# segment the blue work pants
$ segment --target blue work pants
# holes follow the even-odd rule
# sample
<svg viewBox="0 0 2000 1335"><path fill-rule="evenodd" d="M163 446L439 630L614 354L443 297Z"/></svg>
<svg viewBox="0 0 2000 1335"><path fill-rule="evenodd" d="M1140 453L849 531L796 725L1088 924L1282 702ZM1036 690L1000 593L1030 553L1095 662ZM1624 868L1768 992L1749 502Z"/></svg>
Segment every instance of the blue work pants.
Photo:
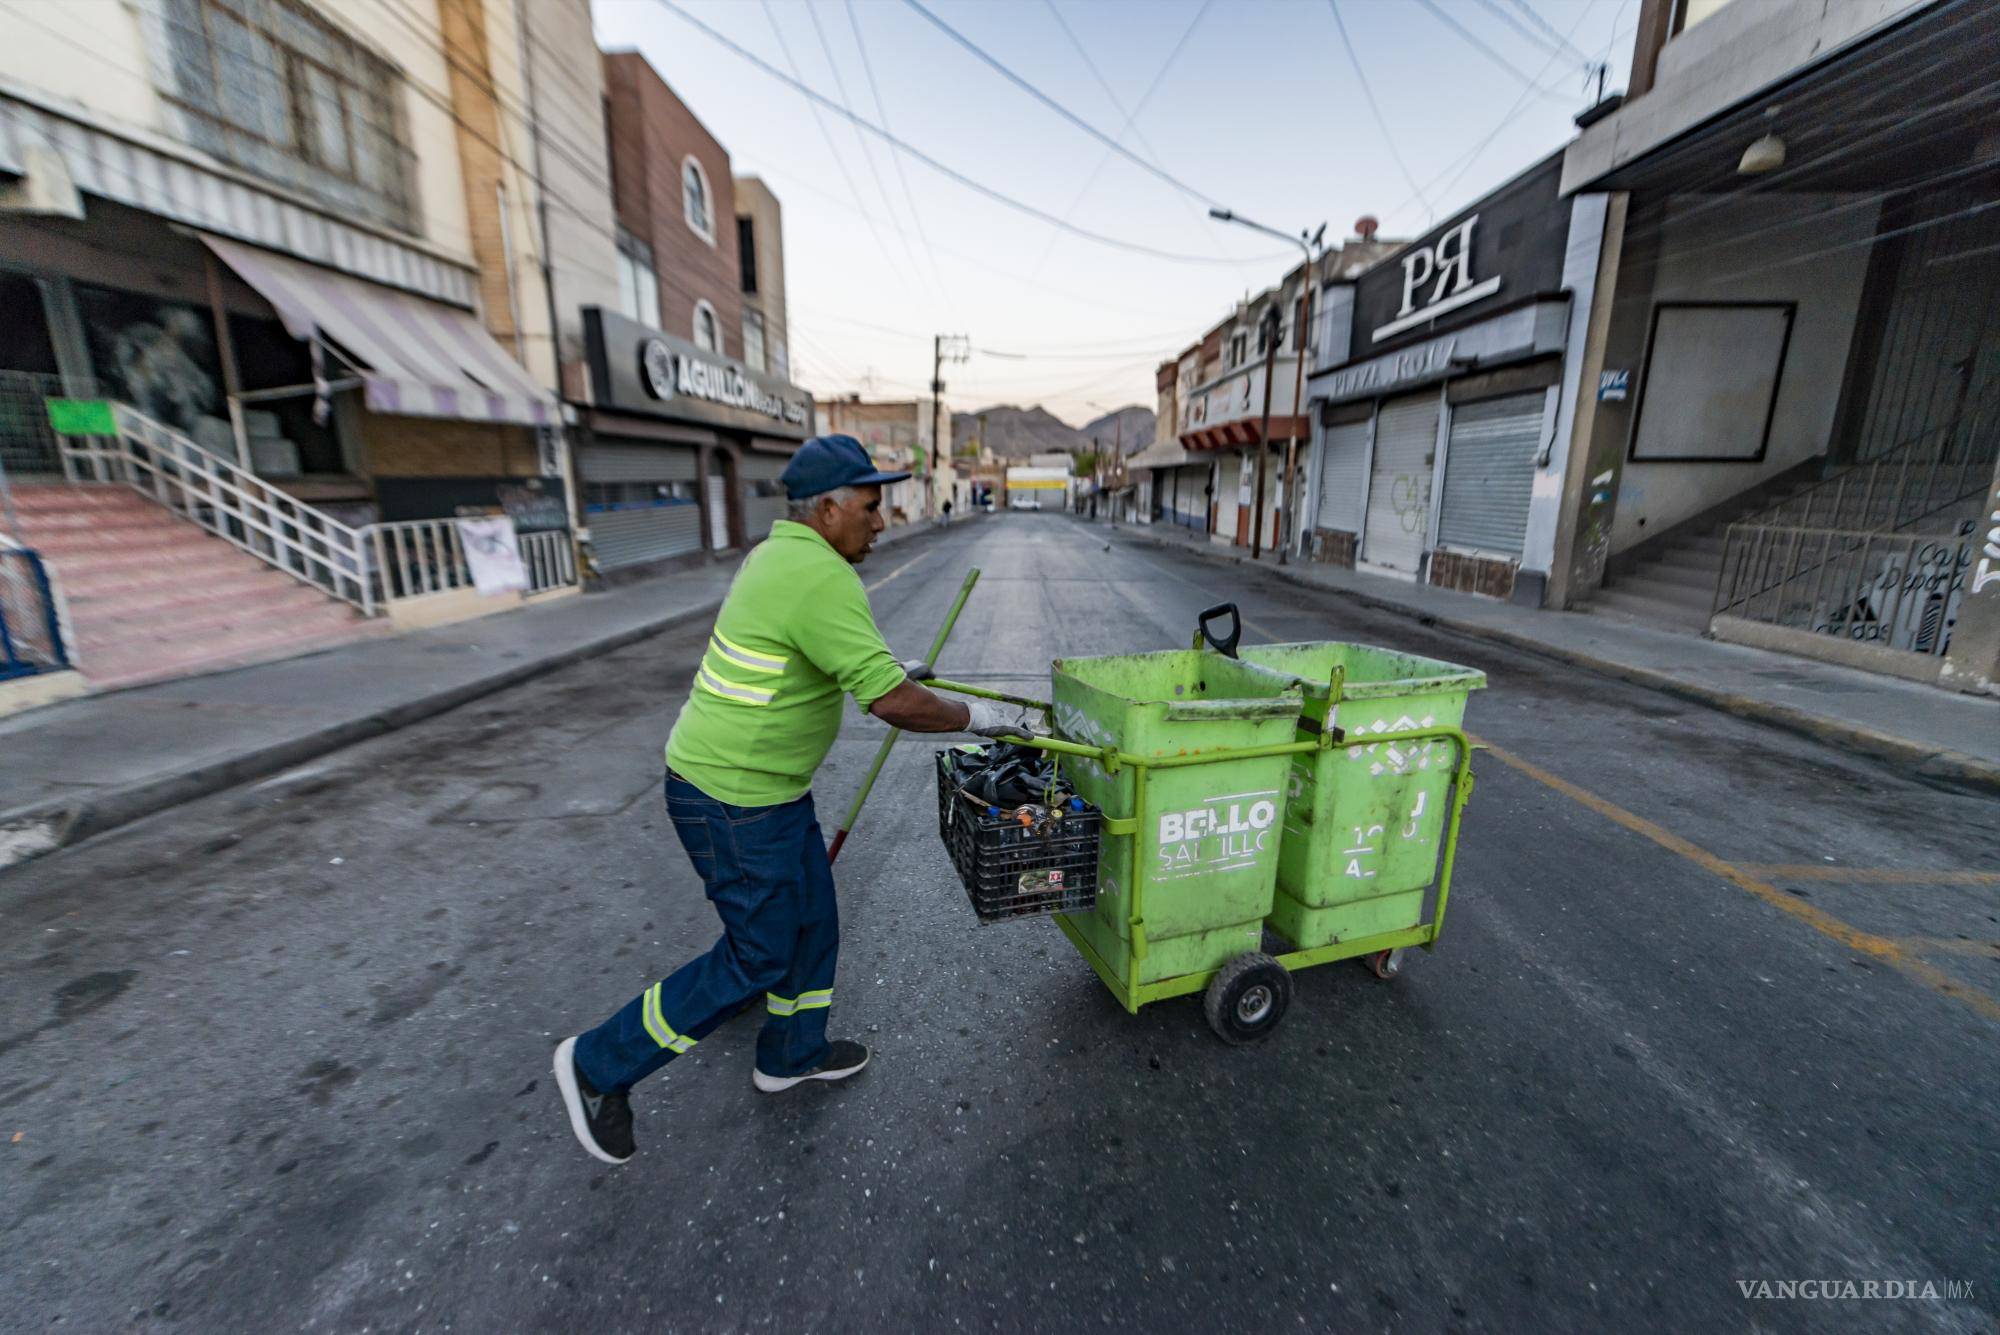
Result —
<svg viewBox="0 0 2000 1335"><path fill-rule="evenodd" d="M576 1062L592 1086L602 1093L623 1091L693 1047L759 993L765 994L767 1017L757 1043L756 1067L769 1076L798 1076L816 1067L827 1056L826 1024L837 960L838 924L834 882L811 795L777 806L742 807L718 801L670 771L665 782L666 805L678 836L722 921L723 935L709 951L653 985L576 1042Z"/></svg>

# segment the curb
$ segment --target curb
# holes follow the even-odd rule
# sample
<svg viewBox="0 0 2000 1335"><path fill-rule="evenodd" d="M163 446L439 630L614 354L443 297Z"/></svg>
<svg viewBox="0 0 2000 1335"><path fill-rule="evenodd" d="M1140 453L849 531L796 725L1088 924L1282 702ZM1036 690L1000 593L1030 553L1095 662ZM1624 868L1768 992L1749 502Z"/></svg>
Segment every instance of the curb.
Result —
<svg viewBox="0 0 2000 1335"><path fill-rule="evenodd" d="M1550 644L1522 634L1438 614L1367 593L1323 584L1300 576L1289 570L1160 538L1122 526L1133 539L1161 549L1182 550L1215 563L1254 567L1295 586L1334 596L1474 638L1489 641L1656 690L1793 732L1835 747L1901 765L1919 779L1981 793L2000 795L2000 765L1962 752L1941 749L1892 734L1790 706L1712 688L1673 675Z"/></svg>
<svg viewBox="0 0 2000 1335"><path fill-rule="evenodd" d="M714 615L723 600L718 598L587 640L576 642L537 660L497 669L475 680L443 688L361 718L351 719L182 771L103 789L81 798L43 801L0 813L0 877L13 867L184 803L281 771L327 754L405 728L507 688ZM899 546L927 534L941 534L950 530L912 526L886 546Z"/></svg>

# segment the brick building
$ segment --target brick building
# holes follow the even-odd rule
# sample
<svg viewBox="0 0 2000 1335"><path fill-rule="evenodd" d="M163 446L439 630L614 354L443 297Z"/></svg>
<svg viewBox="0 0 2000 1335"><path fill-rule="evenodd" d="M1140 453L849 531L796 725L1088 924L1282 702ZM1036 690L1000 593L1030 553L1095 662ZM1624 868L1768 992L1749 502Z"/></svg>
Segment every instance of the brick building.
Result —
<svg viewBox="0 0 2000 1335"><path fill-rule="evenodd" d="M785 505L777 480L796 445L813 431L812 398L786 380L782 237L776 198L758 182L740 212L728 153L637 52L623 51L604 54L605 114L616 238L617 302L583 310L590 383L576 400L580 416L575 455L592 559L600 572L631 571L672 561L700 561L762 539Z"/></svg>

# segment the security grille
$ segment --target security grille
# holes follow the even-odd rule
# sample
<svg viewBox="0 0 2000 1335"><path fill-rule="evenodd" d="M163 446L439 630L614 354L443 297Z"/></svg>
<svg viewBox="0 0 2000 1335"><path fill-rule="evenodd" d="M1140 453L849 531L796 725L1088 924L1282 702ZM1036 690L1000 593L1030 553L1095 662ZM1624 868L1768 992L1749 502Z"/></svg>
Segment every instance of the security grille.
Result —
<svg viewBox="0 0 2000 1335"><path fill-rule="evenodd" d="M1537 458L1540 451L1546 393L1539 391L1454 406L1452 414L1445 465L1444 491L1440 506L1438 540L1441 545L1512 557L1522 554Z"/></svg>

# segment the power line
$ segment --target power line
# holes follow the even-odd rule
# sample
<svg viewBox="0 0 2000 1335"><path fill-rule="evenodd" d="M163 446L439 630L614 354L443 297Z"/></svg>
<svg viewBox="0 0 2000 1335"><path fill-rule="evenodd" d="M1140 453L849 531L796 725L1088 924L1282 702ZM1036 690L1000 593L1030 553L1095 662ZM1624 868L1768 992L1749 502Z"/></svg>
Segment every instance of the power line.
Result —
<svg viewBox="0 0 2000 1335"><path fill-rule="evenodd" d="M816 6L807 3L805 8L834 79L840 102L851 109L852 103ZM893 221L896 217L895 204L884 184L868 144L858 129L850 123L850 130L874 181L878 195ZM907 233L898 225L893 229L898 237L913 274L921 279L927 277L918 261ZM770 14L770 5L766 0L766 12ZM938 297L942 300L942 289L938 289Z"/></svg>
<svg viewBox="0 0 2000 1335"><path fill-rule="evenodd" d="M844 183L859 209L861 196L843 157L839 152L817 102L808 98L809 109ZM800 75L799 67L779 24L770 0L762 0L762 7L785 60L795 75ZM891 258L872 217L862 213L879 252L892 271L898 269L895 261ZM907 293L909 289L906 281L903 287ZM843 94L843 105L838 109L845 110Z"/></svg>
<svg viewBox="0 0 2000 1335"><path fill-rule="evenodd" d="M1591 59L1582 51L1571 43L1571 39L1561 33L1544 19L1527 0L1508 0L1518 10L1537 28L1564 48L1571 52L1576 59L1587 64Z"/></svg>
<svg viewBox="0 0 2000 1335"><path fill-rule="evenodd" d="M1547 36L1528 27L1507 10L1500 7L1496 0L1478 0L1476 1L1515 32L1533 44L1542 51L1560 55L1568 43L1553 41ZM1577 51L1576 58L1579 63L1585 63L1585 58Z"/></svg>
<svg viewBox="0 0 2000 1335"><path fill-rule="evenodd" d="M1442 194L1451 190L1492 142L1513 123L1515 117L1525 108L1531 89L1523 91L1486 136L1471 149L1447 166L1426 184L1426 190L1433 189L1456 167L1458 171ZM1602 0L1590 0L1571 29L1572 36L1579 29ZM1537 77L1537 86L1557 60L1552 56L1544 65L1541 73ZM1391 210L1391 214L1399 212L1418 197L1414 195Z"/></svg>
<svg viewBox="0 0 2000 1335"><path fill-rule="evenodd" d="M1537 87L1537 79L1531 79L1504 57L1493 49L1432 0L1417 0L1420 4L1457 33L1469 44L1523 83L1529 91L1545 96L1553 96Z"/></svg>
<svg viewBox="0 0 2000 1335"><path fill-rule="evenodd" d="M1402 174L1430 215L1434 217L1435 212L1400 152L1367 78L1345 25L1337 0L1328 0L1328 4L1342 43L1368 105L1382 135L1389 152Z"/></svg>
<svg viewBox="0 0 2000 1335"><path fill-rule="evenodd" d="M946 311L950 311L954 305L922 217L922 212L915 199L904 169L900 151L891 146L890 154L912 222L916 228L934 279L945 300ZM879 119L887 129L890 124L863 35L859 26L854 0L845 0L845 8Z"/></svg>
<svg viewBox="0 0 2000 1335"><path fill-rule="evenodd" d="M1132 127L1176 61L1214 1L1204 0L1141 97L1127 117L1126 128ZM1103 154L1065 212L1065 218L1072 217L1113 155L1107 151ZM1051 234L1033 271L1038 278L1054 248L1058 236Z"/></svg>
<svg viewBox="0 0 2000 1335"><path fill-rule="evenodd" d="M1118 137L1131 134L1156 164L1163 161L1163 157L1137 125L1138 116L1169 66L1179 56L1180 44L1169 55L1167 64L1149 85L1138 106L1128 111L1059 9L1055 0L1044 0L1050 13L1111 103L1125 119ZM1111 157L1107 151L1063 216L1071 217ZM1187 197L1176 194L1176 200L1196 224L1196 230L1213 240L1212 233L1204 229L1204 217L1196 213ZM1206 12L1212 0L1204 0L1185 32L1190 33ZM1051 236L1036 269L1038 275L1053 248L1055 237ZM1239 266L1239 275L1250 281L1249 275Z"/></svg>
<svg viewBox="0 0 2000 1335"><path fill-rule="evenodd" d="M976 43L953 28L918 0L903 1L965 49L1011 82L1116 153L1167 184L1211 207L1223 207L1218 201L1127 149L1119 142L1076 114L992 56Z"/></svg>
<svg viewBox="0 0 2000 1335"><path fill-rule="evenodd" d="M946 246L934 245L933 250L966 266L1094 310L1162 319L1174 318L1169 312L1108 304L1094 297L1086 298L1071 289L1055 286L987 263L979 258ZM786 183L787 190L801 190L845 211L865 213L850 202L793 173L789 167L772 168L761 164L757 171Z"/></svg>
<svg viewBox="0 0 2000 1335"><path fill-rule="evenodd" d="M656 5L678 17L757 68L895 146L935 172L1006 207L1086 239L1118 249L1180 263L1208 265L1250 263L1274 263L1289 256L1287 252L1233 260L1169 251L1082 228L1038 207L1012 197L936 159L914 145L833 102L798 79L793 78L682 7L676 0L653 0Z"/></svg>

